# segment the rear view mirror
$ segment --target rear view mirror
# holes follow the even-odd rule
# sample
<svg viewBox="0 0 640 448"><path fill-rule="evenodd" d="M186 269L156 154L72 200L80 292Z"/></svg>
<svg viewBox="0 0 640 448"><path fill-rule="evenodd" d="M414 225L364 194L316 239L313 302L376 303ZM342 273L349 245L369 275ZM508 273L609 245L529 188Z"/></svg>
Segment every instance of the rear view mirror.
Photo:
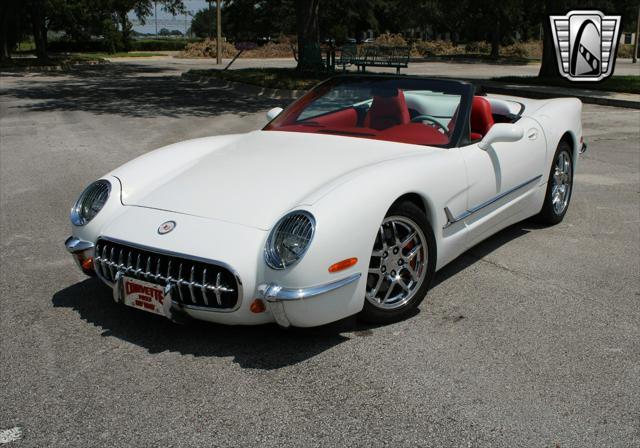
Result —
<svg viewBox="0 0 640 448"><path fill-rule="evenodd" d="M266 116L267 116L268 121L271 121L277 117L283 110L283 109L279 107L275 107L267 112Z"/></svg>
<svg viewBox="0 0 640 448"><path fill-rule="evenodd" d="M524 135L524 130L518 125L506 123L498 123L493 125L478 145L480 149L486 150L490 148L493 143L502 142L515 142L521 140Z"/></svg>

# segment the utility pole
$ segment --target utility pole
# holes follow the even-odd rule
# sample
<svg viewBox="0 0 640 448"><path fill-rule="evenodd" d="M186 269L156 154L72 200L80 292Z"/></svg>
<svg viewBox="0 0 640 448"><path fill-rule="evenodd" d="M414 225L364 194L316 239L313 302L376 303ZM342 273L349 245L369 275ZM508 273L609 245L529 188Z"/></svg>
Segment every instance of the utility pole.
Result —
<svg viewBox="0 0 640 448"><path fill-rule="evenodd" d="M157 3L158 2L154 1L154 9L155 27L155 34L156 40L158 37L158 28L157 9Z"/></svg>
<svg viewBox="0 0 640 448"><path fill-rule="evenodd" d="M222 64L222 41L221 18L221 0L216 0L217 12L217 19L216 23L217 37L217 65Z"/></svg>
<svg viewBox="0 0 640 448"><path fill-rule="evenodd" d="M640 7L639 5L637 23L635 37L635 42L633 54L632 58L632 62L635 63L637 62L638 52L639 46L640 24Z"/></svg>

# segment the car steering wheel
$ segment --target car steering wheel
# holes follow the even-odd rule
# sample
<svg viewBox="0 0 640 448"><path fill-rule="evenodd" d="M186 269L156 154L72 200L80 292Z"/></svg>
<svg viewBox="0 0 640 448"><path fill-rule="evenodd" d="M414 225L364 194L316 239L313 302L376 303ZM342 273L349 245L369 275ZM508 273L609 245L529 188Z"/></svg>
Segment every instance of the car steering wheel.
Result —
<svg viewBox="0 0 640 448"><path fill-rule="evenodd" d="M449 133L447 126L440 122L436 117L429 115L419 115L411 119L412 124L413 123L419 123L425 121L425 120L430 122L434 124L439 128L443 130L446 135L450 134Z"/></svg>

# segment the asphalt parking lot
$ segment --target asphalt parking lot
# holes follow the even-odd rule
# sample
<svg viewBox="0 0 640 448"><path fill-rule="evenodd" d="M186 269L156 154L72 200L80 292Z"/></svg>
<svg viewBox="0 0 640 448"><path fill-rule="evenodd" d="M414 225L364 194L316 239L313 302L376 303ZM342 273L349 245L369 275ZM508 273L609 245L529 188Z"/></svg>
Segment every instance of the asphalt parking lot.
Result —
<svg viewBox="0 0 640 448"><path fill-rule="evenodd" d="M508 228L460 257L440 272L419 313L406 321L383 327L365 327L351 320L320 329L284 331L274 326L239 328L200 324L179 327L159 318L116 306L106 288L79 273L62 244L69 233L68 208L86 184L129 159L163 145L189 138L257 129L264 123L264 112L282 101L256 98L178 80L176 73L131 63L56 74L2 75L0 90L0 207L1 211L0 318L0 431L20 427L22 438L7 445L28 447L153 446L280 446L631 447L640 444L640 111L585 105L584 126L589 151L579 164L571 207L563 224L545 229L525 222Z"/></svg>

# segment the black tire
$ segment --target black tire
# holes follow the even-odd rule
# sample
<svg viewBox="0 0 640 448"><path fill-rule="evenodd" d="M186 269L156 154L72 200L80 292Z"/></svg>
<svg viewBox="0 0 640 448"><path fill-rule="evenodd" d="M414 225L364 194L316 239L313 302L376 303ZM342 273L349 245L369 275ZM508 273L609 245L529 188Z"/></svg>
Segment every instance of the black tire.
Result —
<svg viewBox="0 0 640 448"><path fill-rule="evenodd" d="M396 308L390 309L383 309L373 304L368 297L365 297L364 306L358 317L364 321L377 324L387 324L399 321L413 313L425 297L435 274L435 267L437 256L437 249L434 234L431 226L422 210L409 201L394 204L387 213L385 220L395 217L403 218L417 225L421 232L420 239L424 236L424 243L426 247L426 262L423 257L422 265L425 272L420 285L417 281L413 294L407 302ZM370 266L374 261L376 249L374 245ZM371 277L367 277L368 287ZM400 249L401 257L404 250ZM398 268L399 275L402 268ZM406 263L411 266L411 261ZM378 264L382 264L381 258Z"/></svg>
<svg viewBox="0 0 640 448"><path fill-rule="evenodd" d="M561 222L566 214L570 204L571 196L573 192L573 180L574 176L573 169L573 154L572 149L569 143L563 140L559 143L553 158L549 173L548 181L543 206L540 212L532 218L536 222L547 225L554 225ZM554 205L554 196L553 192L554 184L554 176L558 161L563 153L570 163L569 168L570 173L569 186L569 190L566 197L566 204L561 211L558 211Z"/></svg>

